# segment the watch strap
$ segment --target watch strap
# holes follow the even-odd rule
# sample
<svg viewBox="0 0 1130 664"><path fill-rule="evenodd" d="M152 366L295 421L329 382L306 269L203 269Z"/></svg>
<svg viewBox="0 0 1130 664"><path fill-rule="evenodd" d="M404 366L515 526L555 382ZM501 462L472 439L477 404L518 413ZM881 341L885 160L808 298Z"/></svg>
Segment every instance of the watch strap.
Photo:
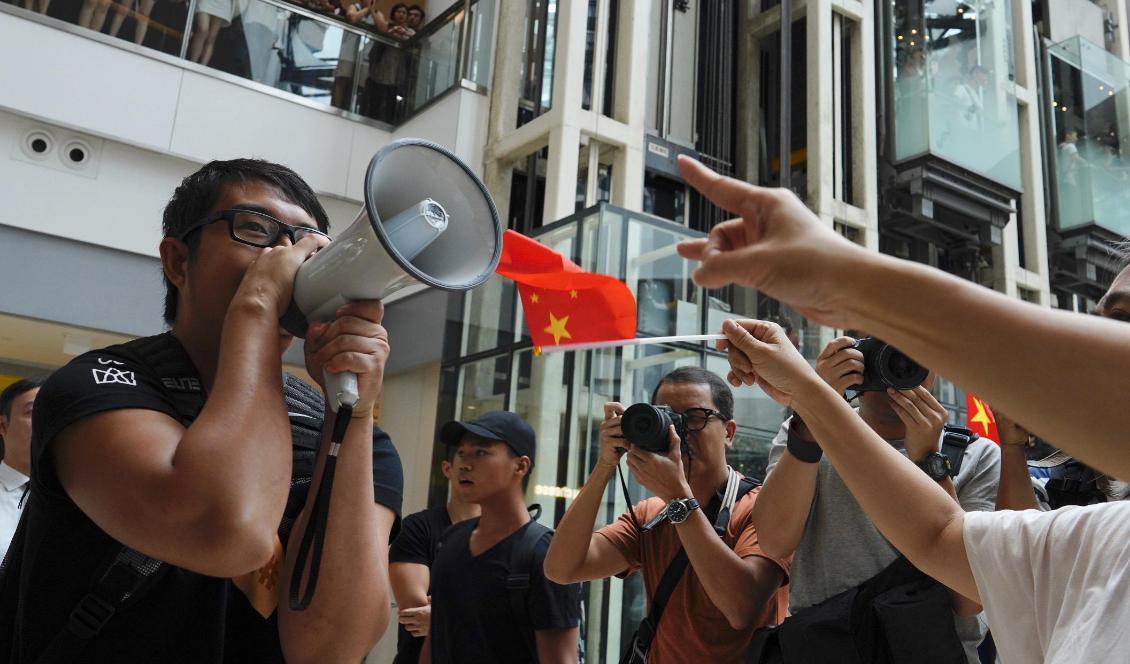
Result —
<svg viewBox="0 0 1130 664"><path fill-rule="evenodd" d="M797 414L791 418L787 433L786 448L790 454L798 460L805 463L818 463L822 457L822 450L818 443L807 441L801 438L797 430L798 424L802 422Z"/></svg>

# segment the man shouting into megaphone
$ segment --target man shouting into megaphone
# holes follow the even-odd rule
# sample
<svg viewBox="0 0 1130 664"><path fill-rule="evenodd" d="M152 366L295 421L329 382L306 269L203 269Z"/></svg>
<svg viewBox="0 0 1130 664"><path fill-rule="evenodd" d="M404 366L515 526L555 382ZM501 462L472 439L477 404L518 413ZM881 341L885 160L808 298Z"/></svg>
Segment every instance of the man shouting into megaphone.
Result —
<svg viewBox="0 0 1130 664"><path fill-rule="evenodd" d="M296 546L307 526L330 437L322 394L282 373L281 356L293 339L280 328L299 265L329 243L327 215L310 187L290 169L266 162L242 159L208 164L181 182L165 210L160 251L166 286L167 333L83 354L55 373L39 392L34 413L31 492L0 583L0 651L16 662L54 661L193 662L248 661L360 661L382 634L388 621L387 545L398 519L403 483L399 459L387 435L373 425L373 408L380 395L389 346L380 301L357 301L340 308L334 321L310 326L304 354L308 373L320 382L326 372L357 374L359 398L341 443L321 558L317 592L305 611L293 611L284 592L294 575L309 574L294 564Z"/></svg>

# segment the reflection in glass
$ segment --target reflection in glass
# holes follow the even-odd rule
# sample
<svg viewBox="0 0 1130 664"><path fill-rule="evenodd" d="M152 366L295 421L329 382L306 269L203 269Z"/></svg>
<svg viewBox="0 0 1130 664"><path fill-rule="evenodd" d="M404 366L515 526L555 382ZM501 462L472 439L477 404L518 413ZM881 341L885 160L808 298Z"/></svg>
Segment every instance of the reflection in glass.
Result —
<svg viewBox="0 0 1130 664"><path fill-rule="evenodd" d="M144 0L25 0L25 8L98 32L106 32L110 35L317 102L396 125L457 84L464 75L484 87L489 83L495 0L476 0L471 3L471 25L464 31L464 2L458 0L413 35L392 31L377 35L374 19L360 6L368 0L306 0L290 3L285 0L199 0L192 2Z"/></svg>
<svg viewBox="0 0 1130 664"><path fill-rule="evenodd" d="M1130 236L1130 164L1126 160L1128 145L1123 139L1130 129L1130 116L1127 111L1128 92L1130 88L1130 65L1079 37L1050 48L1053 111L1051 115L1055 133L1057 220L1059 230L1069 230L1094 223L1123 236Z"/></svg>
<svg viewBox="0 0 1130 664"><path fill-rule="evenodd" d="M467 364L461 369L458 390L460 397L457 407L457 419L464 420L472 419L488 411L504 409L509 380L510 364L508 354Z"/></svg>
<svg viewBox="0 0 1130 664"><path fill-rule="evenodd" d="M915 2L894 3L891 40L893 65L895 157L897 162L929 153L1014 188L1020 188L1019 136L1017 110L1012 73L1013 66L1010 3L991 0L923 0Z"/></svg>
<svg viewBox="0 0 1130 664"><path fill-rule="evenodd" d="M628 222L626 283L637 296L638 333L642 336L665 336L679 334L696 334L701 332L700 314L698 304L700 293L690 277L692 266L675 252L675 243L687 236L677 231L634 220Z"/></svg>

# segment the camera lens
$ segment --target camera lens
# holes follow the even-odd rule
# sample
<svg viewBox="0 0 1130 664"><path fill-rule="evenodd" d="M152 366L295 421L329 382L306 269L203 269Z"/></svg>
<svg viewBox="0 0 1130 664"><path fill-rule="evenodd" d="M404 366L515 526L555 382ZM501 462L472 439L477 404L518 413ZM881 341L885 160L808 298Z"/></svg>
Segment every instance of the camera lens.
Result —
<svg viewBox="0 0 1130 664"><path fill-rule="evenodd" d="M641 403L630 406L621 417L621 427L624 437L634 446L641 447L650 451L662 451L667 449L669 444L667 431L672 422L666 413L649 404Z"/></svg>
<svg viewBox="0 0 1130 664"><path fill-rule="evenodd" d="M890 345L886 345L879 354L877 363L881 378L887 385L896 389L909 389L921 384L928 374L929 371Z"/></svg>

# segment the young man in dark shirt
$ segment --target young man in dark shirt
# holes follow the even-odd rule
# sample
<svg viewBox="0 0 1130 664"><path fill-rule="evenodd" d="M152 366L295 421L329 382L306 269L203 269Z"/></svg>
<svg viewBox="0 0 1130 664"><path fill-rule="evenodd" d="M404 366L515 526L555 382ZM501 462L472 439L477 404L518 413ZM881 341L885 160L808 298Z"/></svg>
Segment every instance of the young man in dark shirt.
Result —
<svg viewBox="0 0 1130 664"><path fill-rule="evenodd" d="M447 503L412 514L404 518L400 532L390 547L389 556L390 582L399 610L398 646L394 664L416 664L421 661L421 653L431 620L430 586L431 571L439 538L451 525L480 515L479 505L465 502L454 486L449 486L450 495ZM453 457L457 448L446 447L447 456L441 463L441 471L452 485L454 476Z"/></svg>
<svg viewBox="0 0 1130 664"><path fill-rule="evenodd" d="M209 163L179 186L165 210L160 252L167 288L165 317L172 329L165 334L84 354L55 373L42 388L34 410L31 491L22 535L0 587L0 655L12 662L32 662L75 634L67 618L124 547L165 563L149 586L80 646L74 662L360 661L378 639L388 621L387 544L399 510L402 481L399 460L386 435L374 428L372 410L379 397L388 347L380 302L358 302L342 307L334 324L312 325L305 344L306 369L319 381L326 372L352 371L358 375L360 396L340 449L317 591L306 611L290 611L287 595L298 540L304 531L317 484L311 481L329 449L325 426L320 444L292 436L292 424L319 427L324 407L320 394L287 376L285 394L281 356L293 339L279 328L279 318L288 306L298 266L328 242L326 214L309 186L287 168L253 159Z"/></svg>
<svg viewBox="0 0 1130 664"><path fill-rule="evenodd" d="M454 525L441 537L432 569L432 620L424 652L434 662L558 663L577 662L579 586L555 584L545 578L542 568L551 537L548 531L536 542L523 615L516 615L507 583L513 551L532 522L524 501L523 485L534 462L536 444L533 429L516 414L494 410L470 422L448 422L439 434L444 444L456 448L454 459L456 488L464 501L481 505L482 516Z"/></svg>

